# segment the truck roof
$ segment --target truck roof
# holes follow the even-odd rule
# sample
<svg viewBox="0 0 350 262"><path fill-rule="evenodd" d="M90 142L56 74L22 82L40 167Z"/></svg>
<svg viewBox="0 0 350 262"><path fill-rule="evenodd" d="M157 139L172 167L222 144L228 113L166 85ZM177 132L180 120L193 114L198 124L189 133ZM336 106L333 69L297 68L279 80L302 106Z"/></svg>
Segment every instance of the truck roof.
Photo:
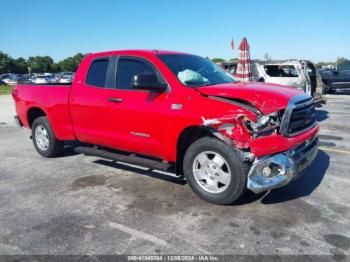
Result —
<svg viewBox="0 0 350 262"><path fill-rule="evenodd" d="M118 50L99 52L87 54L90 56L98 57L102 56L121 55L141 55L168 54L187 54L183 52L173 51L164 50L160 50L152 49L154 50L142 49L132 49L128 50Z"/></svg>

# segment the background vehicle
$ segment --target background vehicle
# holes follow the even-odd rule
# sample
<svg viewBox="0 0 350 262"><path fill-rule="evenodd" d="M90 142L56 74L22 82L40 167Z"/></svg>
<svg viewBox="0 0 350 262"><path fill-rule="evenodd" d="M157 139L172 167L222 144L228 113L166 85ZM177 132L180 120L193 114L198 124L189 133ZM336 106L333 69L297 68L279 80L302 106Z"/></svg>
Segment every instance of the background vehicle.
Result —
<svg viewBox="0 0 350 262"><path fill-rule="evenodd" d="M49 83L46 75L38 75L34 76L31 80L33 83L38 84L44 84Z"/></svg>
<svg viewBox="0 0 350 262"><path fill-rule="evenodd" d="M63 76L59 79L59 83L72 83L73 79L73 77L71 76Z"/></svg>
<svg viewBox="0 0 350 262"><path fill-rule="evenodd" d="M57 83L57 79L51 74L47 74L45 75L46 79L46 82L49 83Z"/></svg>
<svg viewBox="0 0 350 262"><path fill-rule="evenodd" d="M2 80L6 78L9 78L11 74L1 74L0 76L0 80Z"/></svg>
<svg viewBox="0 0 350 262"><path fill-rule="evenodd" d="M61 74L60 72L59 79L59 83L71 83L73 81L74 77L74 73L70 72L62 72Z"/></svg>
<svg viewBox="0 0 350 262"><path fill-rule="evenodd" d="M24 80L24 79L21 75L13 74L9 74L8 76L2 79L2 83L3 82L8 85L14 85Z"/></svg>
<svg viewBox="0 0 350 262"><path fill-rule="evenodd" d="M322 94L323 92L323 83L320 75L313 63L311 61L303 60L277 60L273 61L260 61L252 63L252 70L253 78L258 81L262 81L268 83L272 83L290 86L301 90L307 94L314 97L317 102L323 102Z"/></svg>
<svg viewBox="0 0 350 262"><path fill-rule="evenodd" d="M30 82L37 84L57 83L57 79L55 78L53 74L48 73L45 73L41 74L36 74L32 75L29 79Z"/></svg>
<svg viewBox="0 0 350 262"><path fill-rule="evenodd" d="M322 78L322 80L326 87L325 88L325 93L335 93L337 89L339 89L346 88L346 89L350 88L350 61L343 62L345 63L340 64L334 69L321 70L319 71Z"/></svg>
<svg viewBox="0 0 350 262"><path fill-rule="evenodd" d="M197 56L177 52L129 50L91 54L85 57L78 69L72 85L17 85L12 94L16 105L16 121L19 126L31 128L34 145L39 154L45 157L53 157L62 153L64 140L76 140L96 146L83 146L76 148L77 152L135 164L161 170L170 171L175 167L175 172L179 175L184 175L191 188L203 199L218 204L229 204L238 199L247 188L256 193L282 186L297 178L316 156L318 146L316 134L319 128L314 118L314 99L293 88L263 83L237 83L220 68L208 60Z"/></svg>

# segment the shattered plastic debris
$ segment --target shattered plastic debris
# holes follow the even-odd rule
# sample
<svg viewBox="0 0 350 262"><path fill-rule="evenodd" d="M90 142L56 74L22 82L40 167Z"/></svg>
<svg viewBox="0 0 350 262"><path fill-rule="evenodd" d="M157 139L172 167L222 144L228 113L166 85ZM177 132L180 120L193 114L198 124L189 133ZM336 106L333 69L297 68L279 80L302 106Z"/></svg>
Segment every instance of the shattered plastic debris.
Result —
<svg viewBox="0 0 350 262"><path fill-rule="evenodd" d="M203 122L203 124L201 125L208 126L214 125L216 124L220 124L221 122L221 121L215 118L213 119L206 119L203 117L201 117Z"/></svg>
<svg viewBox="0 0 350 262"><path fill-rule="evenodd" d="M221 130L225 130L225 131L228 135L232 135L232 132L234 131L232 131L235 126L235 125L228 123L224 123L226 124L221 125L218 130L221 131Z"/></svg>
<svg viewBox="0 0 350 262"><path fill-rule="evenodd" d="M239 148L247 148L249 145L250 136L248 132L243 126L243 121L246 117L243 113L238 115L232 115L224 116L219 118L205 119L205 117L202 117L202 126L210 127L215 130L212 133L218 138L228 144L232 145L233 143Z"/></svg>

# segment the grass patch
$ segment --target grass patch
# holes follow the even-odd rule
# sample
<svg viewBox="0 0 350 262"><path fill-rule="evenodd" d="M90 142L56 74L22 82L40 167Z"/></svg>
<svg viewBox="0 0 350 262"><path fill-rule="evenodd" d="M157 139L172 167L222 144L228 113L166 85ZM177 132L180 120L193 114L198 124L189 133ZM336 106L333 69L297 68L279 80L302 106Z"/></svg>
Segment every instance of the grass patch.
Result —
<svg viewBox="0 0 350 262"><path fill-rule="evenodd" d="M0 85L0 95L6 95L10 94L14 86L6 85Z"/></svg>

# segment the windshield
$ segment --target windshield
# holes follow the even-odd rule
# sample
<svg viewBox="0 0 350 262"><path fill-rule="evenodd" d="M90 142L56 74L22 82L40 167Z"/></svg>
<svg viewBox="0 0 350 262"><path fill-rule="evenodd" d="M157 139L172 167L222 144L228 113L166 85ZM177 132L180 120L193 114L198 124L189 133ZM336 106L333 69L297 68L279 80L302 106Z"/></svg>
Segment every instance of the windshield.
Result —
<svg viewBox="0 0 350 262"><path fill-rule="evenodd" d="M191 87L198 87L203 86L230 83L237 82L232 76L227 73L221 68L209 60L198 56L193 55L181 54L160 54L162 55L157 55L168 67L177 77L184 85Z"/></svg>

